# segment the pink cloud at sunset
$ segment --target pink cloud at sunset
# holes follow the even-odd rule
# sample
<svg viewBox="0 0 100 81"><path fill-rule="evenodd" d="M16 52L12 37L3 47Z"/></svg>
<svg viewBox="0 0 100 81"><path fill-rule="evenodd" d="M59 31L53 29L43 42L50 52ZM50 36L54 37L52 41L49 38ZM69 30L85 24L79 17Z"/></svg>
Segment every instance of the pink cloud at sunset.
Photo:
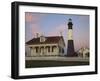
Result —
<svg viewBox="0 0 100 81"><path fill-rule="evenodd" d="M33 20L32 15L33 14L28 13L25 13L25 21L28 22L32 22L32 18Z"/></svg>
<svg viewBox="0 0 100 81"><path fill-rule="evenodd" d="M40 19L44 16L46 15L42 14L39 14L41 15L34 14L30 12L26 12L25 15L25 21L29 23L38 23Z"/></svg>

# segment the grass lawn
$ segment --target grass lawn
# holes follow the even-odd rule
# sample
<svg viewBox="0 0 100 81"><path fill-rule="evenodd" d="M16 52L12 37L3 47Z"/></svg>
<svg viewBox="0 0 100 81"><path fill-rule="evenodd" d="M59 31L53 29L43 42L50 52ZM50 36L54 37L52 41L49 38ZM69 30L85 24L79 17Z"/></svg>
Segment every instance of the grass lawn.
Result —
<svg viewBox="0 0 100 81"><path fill-rule="evenodd" d="M85 65L89 65L89 62L75 61L58 61L44 60L28 60L26 61L25 62L25 66L26 68L30 68L43 67L50 67L63 66L74 66Z"/></svg>

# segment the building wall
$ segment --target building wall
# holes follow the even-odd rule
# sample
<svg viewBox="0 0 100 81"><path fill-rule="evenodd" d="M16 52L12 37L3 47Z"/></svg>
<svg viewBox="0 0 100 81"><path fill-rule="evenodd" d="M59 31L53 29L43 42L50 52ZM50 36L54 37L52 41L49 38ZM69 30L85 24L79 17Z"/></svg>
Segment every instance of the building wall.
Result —
<svg viewBox="0 0 100 81"><path fill-rule="evenodd" d="M62 55L62 50L64 50L64 44L62 40L60 40L58 44L41 44L31 45L27 45L27 46L29 49L29 51L26 56L57 56Z"/></svg>
<svg viewBox="0 0 100 81"><path fill-rule="evenodd" d="M54 55L59 55L59 51L58 44L44 44L40 45L28 45L28 46L30 49L30 54L26 54L29 56L41 56Z"/></svg>
<svg viewBox="0 0 100 81"><path fill-rule="evenodd" d="M89 50L90 49L85 48L83 48L78 51L78 56L81 57L85 58L90 56L89 53L90 55Z"/></svg>
<svg viewBox="0 0 100 81"><path fill-rule="evenodd" d="M59 53L61 56L64 55L64 47L65 47L64 43L62 39L61 38L58 44L59 46Z"/></svg>

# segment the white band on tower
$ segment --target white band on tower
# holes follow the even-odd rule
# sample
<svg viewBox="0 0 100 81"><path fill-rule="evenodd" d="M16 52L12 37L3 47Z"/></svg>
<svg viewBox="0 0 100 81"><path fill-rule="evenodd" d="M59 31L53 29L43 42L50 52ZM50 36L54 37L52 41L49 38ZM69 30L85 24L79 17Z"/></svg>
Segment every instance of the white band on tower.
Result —
<svg viewBox="0 0 100 81"><path fill-rule="evenodd" d="M72 36L73 32L72 29L68 29L68 40L73 40L73 36L72 38L73 34Z"/></svg>

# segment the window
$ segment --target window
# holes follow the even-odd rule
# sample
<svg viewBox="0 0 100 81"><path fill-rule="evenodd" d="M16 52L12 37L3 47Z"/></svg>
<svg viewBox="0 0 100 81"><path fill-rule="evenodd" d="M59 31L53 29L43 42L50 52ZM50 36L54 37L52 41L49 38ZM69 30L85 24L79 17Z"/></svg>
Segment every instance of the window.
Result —
<svg viewBox="0 0 100 81"><path fill-rule="evenodd" d="M48 52L50 52L50 47L48 47Z"/></svg>
<svg viewBox="0 0 100 81"><path fill-rule="evenodd" d="M52 46L52 52L54 52L56 48L56 46Z"/></svg>
<svg viewBox="0 0 100 81"><path fill-rule="evenodd" d="M35 47L36 51L37 54L38 52L39 47Z"/></svg>

